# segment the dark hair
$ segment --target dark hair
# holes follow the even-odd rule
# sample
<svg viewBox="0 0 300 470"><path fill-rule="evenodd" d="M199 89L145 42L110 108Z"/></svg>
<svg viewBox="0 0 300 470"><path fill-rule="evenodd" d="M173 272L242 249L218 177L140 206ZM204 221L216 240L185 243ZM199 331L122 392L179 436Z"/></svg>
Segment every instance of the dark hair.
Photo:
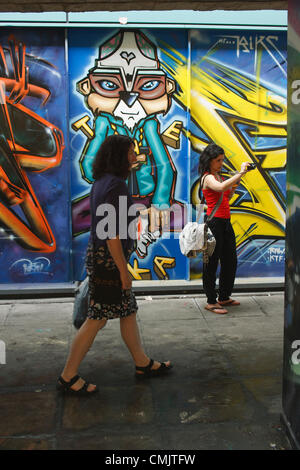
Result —
<svg viewBox="0 0 300 470"><path fill-rule="evenodd" d="M214 143L211 143L204 149L200 156L198 170L200 177L200 189L201 187L201 183L203 175L207 172L210 172L210 161L216 158L220 155L224 155L224 151L221 147Z"/></svg>
<svg viewBox="0 0 300 470"><path fill-rule="evenodd" d="M93 164L93 176L94 180L99 179L103 174L108 173L121 177L125 179L128 177L130 169L130 165L128 161L128 154L130 147L135 142L130 137L123 135L114 135L106 137L96 154Z"/></svg>

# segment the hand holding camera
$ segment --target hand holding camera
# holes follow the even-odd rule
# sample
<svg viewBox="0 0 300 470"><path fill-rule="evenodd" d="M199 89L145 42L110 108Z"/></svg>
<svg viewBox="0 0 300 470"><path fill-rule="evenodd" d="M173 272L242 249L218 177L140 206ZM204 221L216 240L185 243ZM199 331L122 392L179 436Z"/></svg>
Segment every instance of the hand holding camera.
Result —
<svg viewBox="0 0 300 470"><path fill-rule="evenodd" d="M247 172L255 169L257 165L256 164L256 163L243 162L241 166L241 168L240 172L235 172L231 178L229 178L229 183L231 183L230 187L231 189L231 193L232 195L237 188L240 183L240 181L244 174L248 173Z"/></svg>
<svg viewBox="0 0 300 470"><path fill-rule="evenodd" d="M247 171L254 170L255 169L257 165L254 163L250 163L247 168Z"/></svg>
<svg viewBox="0 0 300 470"><path fill-rule="evenodd" d="M243 162L241 168L241 172L239 173L245 173L247 172L255 169L257 165L254 163Z"/></svg>

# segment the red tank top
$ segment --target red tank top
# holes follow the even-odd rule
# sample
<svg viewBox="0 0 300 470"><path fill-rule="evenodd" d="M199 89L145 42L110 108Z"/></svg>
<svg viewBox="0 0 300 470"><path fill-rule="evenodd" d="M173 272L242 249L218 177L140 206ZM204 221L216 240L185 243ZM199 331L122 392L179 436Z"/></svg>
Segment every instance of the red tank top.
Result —
<svg viewBox="0 0 300 470"><path fill-rule="evenodd" d="M202 190L204 196L208 207L207 210L207 215L211 215L210 214L214 208L218 201L221 196L222 193L207 188ZM230 189L223 193L223 199L220 206L216 212L214 216L215 217L223 218L225 219L229 219L230 217L230 210L229 199Z"/></svg>

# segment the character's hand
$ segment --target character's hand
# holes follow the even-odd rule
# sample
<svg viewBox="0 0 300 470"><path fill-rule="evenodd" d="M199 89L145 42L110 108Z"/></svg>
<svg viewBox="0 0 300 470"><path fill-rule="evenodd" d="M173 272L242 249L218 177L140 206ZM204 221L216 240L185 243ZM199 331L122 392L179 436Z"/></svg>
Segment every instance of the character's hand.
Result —
<svg viewBox="0 0 300 470"><path fill-rule="evenodd" d="M140 154L136 156L136 160L137 160L132 166L133 169L138 169L142 166L141 165L146 163L146 160L147 158L145 154Z"/></svg>
<svg viewBox="0 0 300 470"><path fill-rule="evenodd" d="M149 228L150 232L154 232L159 231L161 232L166 229L169 228L170 224L170 213L168 209L164 210L159 210L152 206L151 207L148 211L149 215Z"/></svg>
<svg viewBox="0 0 300 470"><path fill-rule="evenodd" d="M170 226L170 211L167 209L165 210L160 211L160 213L161 227L162 231L167 230L169 230Z"/></svg>

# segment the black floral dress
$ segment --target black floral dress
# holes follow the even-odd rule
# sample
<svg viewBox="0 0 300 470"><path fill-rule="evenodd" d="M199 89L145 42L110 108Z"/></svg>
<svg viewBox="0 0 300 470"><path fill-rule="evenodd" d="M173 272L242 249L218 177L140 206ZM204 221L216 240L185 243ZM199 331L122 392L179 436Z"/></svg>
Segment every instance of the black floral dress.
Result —
<svg viewBox="0 0 300 470"><path fill-rule="evenodd" d="M86 270L89 277L89 306L87 316L88 318L97 320L106 319L123 318L137 312L138 308L135 296L132 290L123 290L120 278L120 273L111 255L106 242L102 243L100 246L94 243L92 235L88 244L86 256ZM130 256L133 251L133 244L129 244L124 251L125 258L129 261Z"/></svg>
<svg viewBox="0 0 300 470"><path fill-rule="evenodd" d="M138 308L135 296L132 290L124 290L122 289L119 271L107 247L103 246L94 251L92 242L89 242L86 259L86 269L89 276L89 307L87 317L91 319L98 319L96 320L107 319L122 318L137 312ZM130 252L127 258L129 261Z"/></svg>

